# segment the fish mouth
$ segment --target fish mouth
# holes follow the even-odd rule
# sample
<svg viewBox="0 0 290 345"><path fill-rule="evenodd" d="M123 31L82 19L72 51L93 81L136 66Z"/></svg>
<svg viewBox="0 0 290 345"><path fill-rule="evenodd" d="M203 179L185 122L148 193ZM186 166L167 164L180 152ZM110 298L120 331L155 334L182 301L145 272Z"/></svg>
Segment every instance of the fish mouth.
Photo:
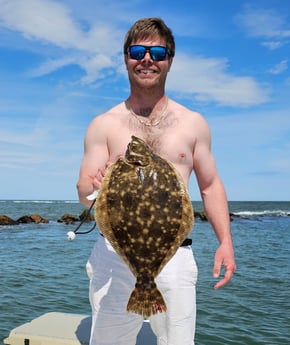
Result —
<svg viewBox="0 0 290 345"><path fill-rule="evenodd" d="M137 137L133 136L132 136L131 140L128 145L127 148L125 155L125 158L128 164L138 165L140 166L144 166L149 164L148 156L146 154L146 148L147 146L145 142L141 139Z"/></svg>

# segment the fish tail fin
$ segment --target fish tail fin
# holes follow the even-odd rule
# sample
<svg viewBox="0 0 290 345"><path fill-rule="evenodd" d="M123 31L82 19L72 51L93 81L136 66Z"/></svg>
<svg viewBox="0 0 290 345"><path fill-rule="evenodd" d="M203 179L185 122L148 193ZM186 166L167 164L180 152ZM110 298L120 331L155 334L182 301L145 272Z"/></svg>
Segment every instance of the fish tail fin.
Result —
<svg viewBox="0 0 290 345"><path fill-rule="evenodd" d="M137 284L132 292L127 305L127 311L142 315L143 317L147 318L152 315L163 312L166 312L167 309L166 304L161 293L158 289L155 283L153 283L154 285L149 288L148 287L144 289L144 287L138 286L140 284Z"/></svg>

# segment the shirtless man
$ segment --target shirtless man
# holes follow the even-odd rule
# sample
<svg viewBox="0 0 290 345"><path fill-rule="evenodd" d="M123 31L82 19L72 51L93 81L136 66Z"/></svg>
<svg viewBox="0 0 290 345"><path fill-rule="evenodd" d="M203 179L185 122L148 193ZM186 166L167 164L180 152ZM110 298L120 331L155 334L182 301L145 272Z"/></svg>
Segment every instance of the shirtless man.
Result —
<svg viewBox="0 0 290 345"><path fill-rule="evenodd" d="M142 139L159 155L172 162L182 176L187 186L191 172L195 172L207 217L214 230L220 245L216 252L214 260L213 277L219 278L222 266L226 269L224 277L216 283L215 288L220 288L229 282L235 270L235 261L230 228L229 213L225 190L216 170L214 158L211 152L210 133L207 123L201 115L188 109L165 96L165 86L166 78L174 58L175 48L174 38L171 31L160 18L148 18L137 21L127 33L124 44L124 58L130 84L130 94L127 100L117 105L105 113L96 117L89 126L85 138L85 150L77 186L80 200L84 205L91 205L86 197L99 187L107 166L123 156L133 134ZM126 312L126 305L135 281L130 271L114 251L106 239L99 237L86 266L90 280L90 300L92 308L92 328L90 345L134 345L143 320L141 316ZM157 284L165 299L169 311L150 317L150 324L157 337L157 345L193 345L195 329L195 286L197 278L197 270L191 247L179 247L175 255L164 268L157 278Z"/></svg>

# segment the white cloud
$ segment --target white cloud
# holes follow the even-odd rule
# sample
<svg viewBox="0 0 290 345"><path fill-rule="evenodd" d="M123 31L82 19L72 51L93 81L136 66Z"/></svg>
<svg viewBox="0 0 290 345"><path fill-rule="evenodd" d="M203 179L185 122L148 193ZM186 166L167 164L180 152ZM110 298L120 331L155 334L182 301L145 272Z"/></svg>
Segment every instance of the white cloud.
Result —
<svg viewBox="0 0 290 345"><path fill-rule="evenodd" d="M87 84L93 83L94 82L98 79L104 78L106 75L111 74L109 70L105 71L106 69L115 68L117 67L112 58L111 57L104 54L98 54L91 57L85 57L81 59L80 64L82 68L86 71L86 75L82 78L82 83Z"/></svg>
<svg viewBox="0 0 290 345"><path fill-rule="evenodd" d="M84 84L89 84L94 83L97 79L101 79L106 77L110 73L109 69L117 67L115 62L113 58L104 54L97 54L89 55L79 56L79 54L72 54L71 56L63 57L64 58L49 59L37 67L27 72L28 76L33 77L38 77L49 74L63 67L70 65L75 65L80 67L85 73L84 77L81 78L81 82Z"/></svg>
<svg viewBox="0 0 290 345"><path fill-rule="evenodd" d="M1 24L10 29L19 31L25 38L42 40L63 47L75 47L77 42L82 42L83 36L76 23L71 19L69 11L66 7L59 3L54 1L44 0L28 0L24 1L20 0L8 1L10 0L2 0L0 3L0 12Z"/></svg>
<svg viewBox="0 0 290 345"><path fill-rule="evenodd" d="M99 78L103 78L107 76L110 68L116 68L117 64L116 57L120 52L122 48L120 44L123 41L120 39L121 33L112 23L105 24L96 20L93 24L87 23L86 31L73 17L73 14L65 5L55 1L47 0L16 0L12 1L6 0L0 0L0 25L10 30L20 32L24 38L41 43L46 44L63 49L56 52L54 57L50 57L38 66L28 71L28 75L32 77L38 77L48 74L68 65L75 64L85 71L85 76L80 80L84 83L91 83ZM43 49L43 54L45 54L46 49Z"/></svg>
<svg viewBox="0 0 290 345"><path fill-rule="evenodd" d="M188 95L193 94L197 100L204 101L214 101L221 105L240 106L249 106L263 103L268 100L268 90L261 87L252 77L244 76L236 76L232 75L227 72L228 65L226 59L195 57L190 57L186 55L178 55L178 59L174 61L167 87L170 90Z"/></svg>
<svg viewBox="0 0 290 345"><path fill-rule="evenodd" d="M63 57L65 58L55 59L49 59L37 67L29 71L28 74L31 77L37 77L49 74L65 66L72 64L77 64L76 58L72 57Z"/></svg>
<svg viewBox="0 0 290 345"><path fill-rule="evenodd" d="M87 27L80 21L74 19L75 14L64 4L51 0L12 0L0 0L0 25L14 31L20 32L26 39L37 40L44 43L48 43L66 49L74 49L78 51L97 52L102 52L107 54L114 55L120 48L120 33L112 23L107 24L96 18L93 24L87 23Z"/></svg>
<svg viewBox="0 0 290 345"><path fill-rule="evenodd" d="M120 41L122 42L120 30L116 29L112 23L107 25L97 20L91 23L87 22L87 26L73 18L74 14L63 4L50 0L28 0L24 2L20 0L0 0L0 19L5 27L20 32L24 37L53 45L62 48L53 58L49 57L42 63L28 72L30 76L36 77L48 74L68 65L74 64L80 67L85 73L80 82L84 84L92 84L100 81L111 75L116 71L120 73L119 66L123 65ZM167 88L173 91L192 97L192 93L197 101L213 101L221 105L240 106L246 106L260 104L268 100L267 93L253 78L246 76L234 76L227 72L227 59L222 59L195 57L190 57L183 55L179 55L174 64L168 83Z"/></svg>
<svg viewBox="0 0 290 345"><path fill-rule="evenodd" d="M249 35L255 37L264 37L268 38L279 37L281 38L290 37L290 28L286 27L289 25L284 15L280 15L271 9L255 9L251 7L247 7L243 13L238 16L238 20L242 26L246 29Z"/></svg>
<svg viewBox="0 0 290 345"><path fill-rule="evenodd" d="M267 48L271 50L275 50L283 46L283 43L279 41L264 41L266 42L262 42L261 45L266 47Z"/></svg>
<svg viewBox="0 0 290 345"><path fill-rule="evenodd" d="M277 75L282 73L288 69L288 60L282 60L281 62L276 65L267 71L271 74Z"/></svg>
<svg viewBox="0 0 290 345"><path fill-rule="evenodd" d="M287 19L287 15L278 13L273 9L259 9L252 6L246 6L244 10L241 14L237 16L237 20L240 25L245 29L249 36L259 38L268 39L269 41L262 42L262 45L272 50L280 47L283 45L288 43L287 40L290 36L290 29L289 20Z"/></svg>

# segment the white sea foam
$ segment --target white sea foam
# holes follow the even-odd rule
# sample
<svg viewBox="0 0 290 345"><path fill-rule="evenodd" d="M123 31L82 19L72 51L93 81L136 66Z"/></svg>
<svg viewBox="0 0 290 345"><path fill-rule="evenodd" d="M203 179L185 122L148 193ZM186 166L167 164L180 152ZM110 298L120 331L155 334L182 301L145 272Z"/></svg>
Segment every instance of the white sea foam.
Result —
<svg viewBox="0 0 290 345"><path fill-rule="evenodd" d="M237 216L244 217L263 217L268 216L275 217L275 216L279 217L290 216L290 211L280 210L265 210L261 211L247 211L233 212L232 214Z"/></svg>

